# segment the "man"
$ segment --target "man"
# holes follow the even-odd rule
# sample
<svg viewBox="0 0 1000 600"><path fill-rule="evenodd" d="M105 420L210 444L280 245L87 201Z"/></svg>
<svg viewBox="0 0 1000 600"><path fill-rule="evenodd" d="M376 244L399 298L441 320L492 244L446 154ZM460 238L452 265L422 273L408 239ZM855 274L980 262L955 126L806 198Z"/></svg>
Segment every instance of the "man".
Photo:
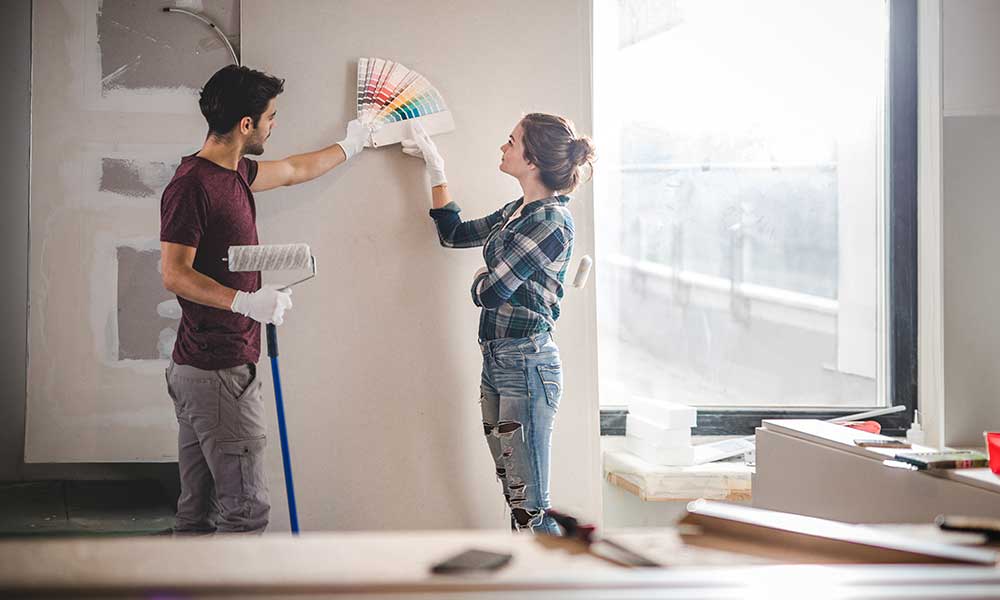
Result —
<svg viewBox="0 0 1000 600"><path fill-rule="evenodd" d="M263 402L255 365L260 355L260 323L281 324L284 312L291 307L291 292L261 285L260 273L230 273L224 260L230 246L258 244L254 193L315 179L362 151L368 132L357 120L349 122L345 139L327 148L274 161L255 162L243 155L260 155L275 125L277 96L283 91L283 80L248 68L230 65L213 74L201 92L200 107L210 129L200 152L184 157L161 199L161 228L162 276L165 288L177 295L183 312L170 365L166 372L168 392L173 400L179 427L178 451L181 486L174 533L261 532L267 526L270 507L262 455L266 436Z"/></svg>

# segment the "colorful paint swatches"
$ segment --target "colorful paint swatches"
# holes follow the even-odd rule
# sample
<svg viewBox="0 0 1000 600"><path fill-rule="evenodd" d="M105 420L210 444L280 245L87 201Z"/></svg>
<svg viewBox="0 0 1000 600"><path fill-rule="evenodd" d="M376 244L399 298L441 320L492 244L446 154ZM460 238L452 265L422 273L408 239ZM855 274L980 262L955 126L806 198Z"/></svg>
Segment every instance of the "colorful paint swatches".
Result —
<svg viewBox="0 0 1000 600"><path fill-rule="evenodd" d="M371 133L368 146L381 146L400 142L409 135L409 128L404 122L419 119L429 136L454 130L454 122L441 94L426 78L401 64L390 60L364 57L358 60L357 81L357 112L359 120L368 127Z"/></svg>

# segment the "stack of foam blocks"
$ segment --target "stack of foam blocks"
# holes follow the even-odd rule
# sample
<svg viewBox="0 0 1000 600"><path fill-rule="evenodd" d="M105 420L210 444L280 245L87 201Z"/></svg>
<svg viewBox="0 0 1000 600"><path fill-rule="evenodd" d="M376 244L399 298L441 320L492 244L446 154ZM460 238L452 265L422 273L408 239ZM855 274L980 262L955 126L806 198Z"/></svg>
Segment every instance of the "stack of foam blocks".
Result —
<svg viewBox="0 0 1000 600"><path fill-rule="evenodd" d="M694 448L691 441L691 429L696 426L697 412L693 407L664 401L637 397L632 397L626 422L625 449L652 464L672 466L686 466L694 464Z"/></svg>

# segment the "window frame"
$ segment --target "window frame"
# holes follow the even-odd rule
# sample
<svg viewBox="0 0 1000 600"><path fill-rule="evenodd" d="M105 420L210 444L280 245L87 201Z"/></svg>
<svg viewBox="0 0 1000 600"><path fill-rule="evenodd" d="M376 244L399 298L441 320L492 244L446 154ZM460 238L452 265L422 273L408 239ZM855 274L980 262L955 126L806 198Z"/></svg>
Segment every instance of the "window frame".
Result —
<svg viewBox="0 0 1000 600"><path fill-rule="evenodd" d="M918 74L917 0L889 0L889 53L887 101L888 108L887 131L888 198L887 215L888 304L887 319L889 330L887 338L889 384L888 395L891 406L905 406L905 411L872 419L881 423L883 435L902 436L910 426L917 403L918 264L917 213ZM753 435L763 419L832 419L880 407L871 406L829 409L782 407L699 407L697 425L693 430L693 435ZM600 435L625 435L627 407L602 407L600 413Z"/></svg>

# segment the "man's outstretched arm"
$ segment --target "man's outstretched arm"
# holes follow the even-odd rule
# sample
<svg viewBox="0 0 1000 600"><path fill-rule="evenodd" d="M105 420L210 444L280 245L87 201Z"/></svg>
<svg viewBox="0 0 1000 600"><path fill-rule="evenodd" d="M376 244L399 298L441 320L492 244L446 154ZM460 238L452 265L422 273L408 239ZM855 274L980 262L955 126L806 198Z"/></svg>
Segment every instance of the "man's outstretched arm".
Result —
<svg viewBox="0 0 1000 600"><path fill-rule="evenodd" d="M317 151L290 156L281 160L259 162L257 175L250 188L254 192L260 192L279 187L299 184L316 178L345 162L362 150L367 139L368 131L359 121L354 120L348 123L346 137L338 143Z"/></svg>

